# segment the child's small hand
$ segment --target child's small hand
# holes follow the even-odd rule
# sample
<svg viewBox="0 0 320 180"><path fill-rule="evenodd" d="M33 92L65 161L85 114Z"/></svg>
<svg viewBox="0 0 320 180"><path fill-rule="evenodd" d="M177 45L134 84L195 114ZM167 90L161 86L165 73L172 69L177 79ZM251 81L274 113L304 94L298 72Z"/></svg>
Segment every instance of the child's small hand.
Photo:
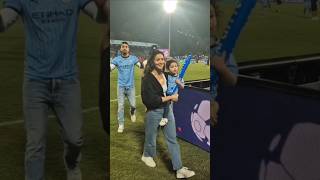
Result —
<svg viewBox="0 0 320 180"><path fill-rule="evenodd" d="M226 68L225 59L225 53L221 56L216 55L212 58L211 62L212 61L214 67L218 72L222 71L222 69Z"/></svg>
<svg viewBox="0 0 320 180"><path fill-rule="evenodd" d="M185 88L184 87L184 84L179 80L181 79L176 79L175 82L180 88L181 89Z"/></svg>

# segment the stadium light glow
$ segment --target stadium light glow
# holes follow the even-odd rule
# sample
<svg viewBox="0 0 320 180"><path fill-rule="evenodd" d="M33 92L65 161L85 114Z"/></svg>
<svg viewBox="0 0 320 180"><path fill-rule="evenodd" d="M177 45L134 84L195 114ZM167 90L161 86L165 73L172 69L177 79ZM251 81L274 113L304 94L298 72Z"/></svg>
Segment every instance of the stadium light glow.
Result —
<svg viewBox="0 0 320 180"><path fill-rule="evenodd" d="M176 8L177 2L177 0L165 0L163 3L163 7L166 13L170 14L174 12Z"/></svg>
<svg viewBox="0 0 320 180"><path fill-rule="evenodd" d="M169 57L171 53L171 14L175 11L177 4L177 0L165 0L163 3L163 7L165 11L169 16L169 48L168 46L169 52Z"/></svg>

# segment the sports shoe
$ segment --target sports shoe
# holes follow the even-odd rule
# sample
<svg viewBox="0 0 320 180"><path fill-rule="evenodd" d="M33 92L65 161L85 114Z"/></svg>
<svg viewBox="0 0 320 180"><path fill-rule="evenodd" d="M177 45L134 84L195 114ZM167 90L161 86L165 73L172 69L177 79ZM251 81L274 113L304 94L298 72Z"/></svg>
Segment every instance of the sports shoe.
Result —
<svg viewBox="0 0 320 180"><path fill-rule="evenodd" d="M155 168L153 167L156 167L156 164L152 157L145 157L143 154L141 159L147 166Z"/></svg>
<svg viewBox="0 0 320 180"><path fill-rule="evenodd" d="M117 131L118 133L122 133L124 129L124 125L122 124L120 124Z"/></svg>
<svg viewBox="0 0 320 180"><path fill-rule="evenodd" d="M187 167L182 167L182 168L176 171L176 177L179 179L183 178L187 178L191 177L195 175L195 172L190 170L189 171Z"/></svg>
<svg viewBox="0 0 320 180"><path fill-rule="evenodd" d="M67 176L67 180L82 180L82 176L80 167L79 166L79 165L74 166L76 167L70 168L69 168L66 162L65 157L64 159L64 165L66 170Z"/></svg>
<svg viewBox="0 0 320 180"><path fill-rule="evenodd" d="M131 120L132 122L136 122L136 117L134 113L132 116L131 114Z"/></svg>
<svg viewBox="0 0 320 180"><path fill-rule="evenodd" d="M168 119L166 118L162 118L160 122L159 123L160 126L164 126L168 123Z"/></svg>
<svg viewBox="0 0 320 180"><path fill-rule="evenodd" d="M78 166L73 169L71 169L67 168L67 180L82 180L82 176L80 168Z"/></svg>

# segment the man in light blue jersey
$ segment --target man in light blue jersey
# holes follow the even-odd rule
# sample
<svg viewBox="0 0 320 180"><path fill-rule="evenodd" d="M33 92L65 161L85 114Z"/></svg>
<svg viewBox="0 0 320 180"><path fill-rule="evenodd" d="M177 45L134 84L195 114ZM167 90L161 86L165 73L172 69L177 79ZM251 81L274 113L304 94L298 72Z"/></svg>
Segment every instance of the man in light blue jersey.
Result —
<svg viewBox="0 0 320 180"><path fill-rule="evenodd" d="M45 154L48 117L48 112L50 108L54 111L58 118L64 143L64 160L67 172L67 180L81 180L81 172L79 166L81 155L80 150L82 146L83 142L81 130L82 126L82 117L80 85L78 77L79 74L76 62L77 49L76 44L79 12L81 10L98 22L105 23L106 17L106 0L97 0L93 1L89 0L5 0L4 8L0 10L0 32L7 30L20 16L24 24L26 37L26 50L23 91L23 107L25 119L26 134L25 167L25 180L44 180L44 174Z"/></svg>
<svg viewBox="0 0 320 180"><path fill-rule="evenodd" d="M140 69L143 65L139 61L137 57L130 54L129 50L129 46L127 42L122 42L120 49L121 55L114 58L111 63L110 66L111 70L115 69L116 67L118 70L118 86L117 90L118 94L118 122L119 126L118 129L118 133L122 133L124 129L124 124L125 120L124 115L124 98L126 97L128 98L131 109L130 111L131 121L134 122L136 121L135 111L136 109L135 94L134 73L134 68L136 64Z"/></svg>

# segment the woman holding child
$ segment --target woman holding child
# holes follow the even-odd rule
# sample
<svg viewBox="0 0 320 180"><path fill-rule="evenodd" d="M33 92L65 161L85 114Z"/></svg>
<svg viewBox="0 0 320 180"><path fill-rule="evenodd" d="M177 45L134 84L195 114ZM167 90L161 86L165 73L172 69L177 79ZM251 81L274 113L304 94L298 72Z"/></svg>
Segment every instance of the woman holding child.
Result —
<svg viewBox="0 0 320 180"><path fill-rule="evenodd" d="M163 117L164 108L165 108L168 102L172 101L177 102L178 100L178 94L166 96L167 86L167 80L164 74L165 62L164 54L160 51L155 50L151 56L146 66L142 83L142 87L141 94L143 103L147 109L145 123L145 136L144 149L143 154L141 159L147 166L152 167L156 167L156 164L153 158L156 156L156 140L158 131L159 123ZM176 178L188 178L194 176L195 172L190 170L182 165L180 153L180 147L177 141L176 134L176 129L174 117L173 112L171 106L168 110L168 123L162 127L168 147L170 155L171 155L173 168L176 172Z"/></svg>

